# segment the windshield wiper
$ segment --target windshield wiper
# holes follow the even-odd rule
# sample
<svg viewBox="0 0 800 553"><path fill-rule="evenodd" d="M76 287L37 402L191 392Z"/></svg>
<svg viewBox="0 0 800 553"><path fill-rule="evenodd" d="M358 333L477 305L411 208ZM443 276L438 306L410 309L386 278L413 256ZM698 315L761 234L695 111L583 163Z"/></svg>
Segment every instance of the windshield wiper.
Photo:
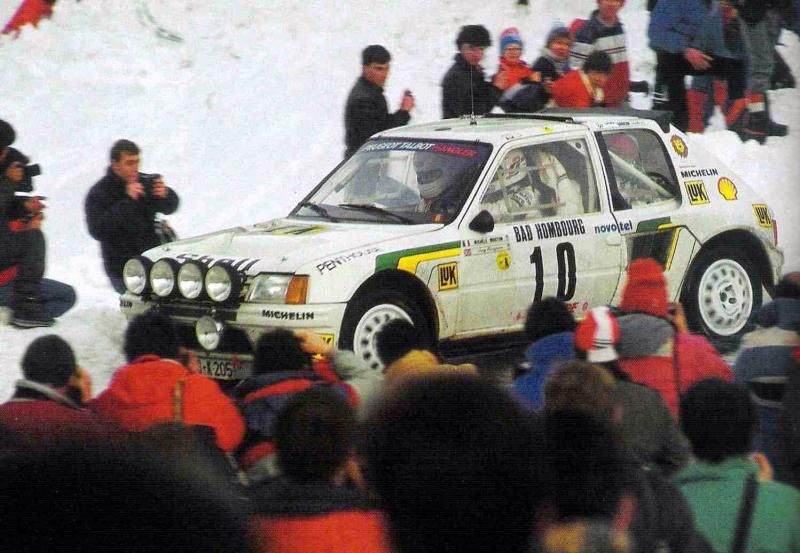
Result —
<svg viewBox="0 0 800 553"><path fill-rule="evenodd" d="M404 224L411 224L415 221L411 219L388 210L373 204L357 203L346 203L344 204L339 204L338 207L348 209L354 209L361 210L376 214L391 217Z"/></svg>
<svg viewBox="0 0 800 553"><path fill-rule="evenodd" d="M326 209L320 205L310 202L301 202L298 207L308 208L316 213L321 216L330 220L334 222L338 221L338 219L330 215Z"/></svg>

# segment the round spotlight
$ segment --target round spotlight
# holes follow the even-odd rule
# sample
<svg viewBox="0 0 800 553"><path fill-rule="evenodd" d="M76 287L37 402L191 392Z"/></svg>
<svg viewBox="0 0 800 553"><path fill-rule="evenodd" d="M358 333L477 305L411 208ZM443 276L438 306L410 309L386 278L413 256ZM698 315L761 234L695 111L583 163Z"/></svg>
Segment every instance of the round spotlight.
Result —
<svg viewBox="0 0 800 553"><path fill-rule="evenodd" d="M182 296L188 299L197 299L204 291L204 267L198 263L190 261L183 264L178 271L177 278L178 288Z"/></svg>
<svg viewBox="0 0 800 553"><path fill-rule="evenodd" d="M203 316L196 322L195 331L198 342L205 350L215 350L219 345L222 337L223 329L223 324L209 316Z"/></svg>
<svg viewBox="0 0 800 553"><path fill-rule="evenodd" d="M128 260L124 266L122 276L124 284L127 290L133 294L140 295L146 291L148 287L148 271L152 263L149 259L139 256Z"/></svg>
<svg viewBox="0 0 800 553"><path fill-rule="evenodd" d="M241 280L238 274L234 270L227 266L223 265L215 265L209 269L204 278L206 294L214 301L219 302L224 302L232 298L237 297L241 288Z"/></svg>
<svg viewBox="0 0 800 553"><path fill-rule="evenodd" d="M150 270L149 282L153 293L162 298L168 298L176 292L176 275L177 261L170 259L162 259L155 262Z"/></svg>

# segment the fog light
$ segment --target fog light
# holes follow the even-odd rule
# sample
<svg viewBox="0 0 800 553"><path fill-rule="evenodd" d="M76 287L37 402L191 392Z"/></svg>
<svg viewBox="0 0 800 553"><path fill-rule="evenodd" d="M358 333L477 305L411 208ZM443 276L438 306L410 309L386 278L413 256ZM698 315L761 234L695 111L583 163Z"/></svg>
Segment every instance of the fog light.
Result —
<svg viewBox="0 0 800 553"><path fill-rule="evenodd" d="M214 350L219 346L222 337L223 327L222 323L209 316L202 316L197 322L195 326L195 331L198 342L205 350Z"/></svg>

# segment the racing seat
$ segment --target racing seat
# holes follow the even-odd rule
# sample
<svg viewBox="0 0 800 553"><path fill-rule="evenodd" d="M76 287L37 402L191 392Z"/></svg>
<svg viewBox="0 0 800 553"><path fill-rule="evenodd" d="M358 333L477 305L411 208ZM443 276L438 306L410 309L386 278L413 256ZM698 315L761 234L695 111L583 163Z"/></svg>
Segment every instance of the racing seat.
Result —
<svg viewBox="0 0 800 553"><path fill-rule="evenodd" d="M570 178L564 166L555 155L543 149L537 149L534 154L539 179L541 183L552 190L555 195L555 214L559 216L581 214L585 212L580 184Z"/></svg>

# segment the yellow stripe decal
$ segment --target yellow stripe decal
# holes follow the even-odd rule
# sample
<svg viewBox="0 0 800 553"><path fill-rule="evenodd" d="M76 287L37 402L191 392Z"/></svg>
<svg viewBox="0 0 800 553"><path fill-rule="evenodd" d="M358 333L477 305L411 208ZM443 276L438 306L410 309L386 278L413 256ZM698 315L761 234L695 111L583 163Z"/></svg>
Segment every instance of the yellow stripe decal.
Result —
<svg viewBox="0 0 800 553"><path fill-rule="evenodd" d="M413 255L400 258L396 268L416 275L418 265L423 262L451 257L459 256L461 252L461 248L459 247L435 252Z"/></svg>

